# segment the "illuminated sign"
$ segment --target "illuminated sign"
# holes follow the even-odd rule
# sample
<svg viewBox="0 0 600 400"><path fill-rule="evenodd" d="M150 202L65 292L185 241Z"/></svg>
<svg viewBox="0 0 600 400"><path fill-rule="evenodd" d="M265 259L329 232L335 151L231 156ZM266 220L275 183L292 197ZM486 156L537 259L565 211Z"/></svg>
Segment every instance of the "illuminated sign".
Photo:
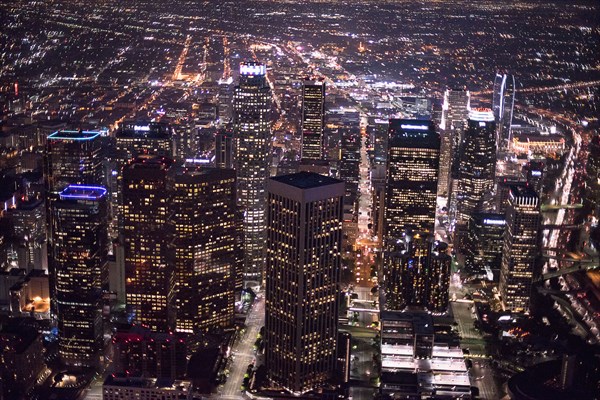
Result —
<svg viewBox="0 0 600 400"><path fill-rule="evenodd" d="M401 127L402 129L411 130L428 130L429 128L429 126L425 125L410 125L402 124Z"/></svg>
<svg viewBox="0 0 600 400"><path fill-rule="evenodd" d="M541 176L542 174L542 172L540 171L531 171L531 175L534 176Z"/></svg>
<svg viewBox="0 0 600 400"><path fill-rule="evenodd" d="M484 224L489 225L505 225L506 223L506 221L504 220L498 220L488 219L484 219Z"/></svg>
<svg viewBox="0 0 600 400"><path fill-rule="evenodd" d="M135 125L134 127L134 131L150 131L150 126L146 125Z"/></svg>
<svg viewBox="0 0 600 400"><path fill-rule="evenodd" d="M240 67L240 74L246 76L261 76L266 74L266 66L263 64L241 64Z"/></svg>

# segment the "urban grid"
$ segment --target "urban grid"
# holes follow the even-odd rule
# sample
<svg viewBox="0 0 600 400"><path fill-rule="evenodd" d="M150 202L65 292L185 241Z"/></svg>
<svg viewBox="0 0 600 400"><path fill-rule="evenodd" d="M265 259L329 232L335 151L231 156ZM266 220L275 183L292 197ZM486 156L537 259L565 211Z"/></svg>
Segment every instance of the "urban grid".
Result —
<svg viewBox="0 0 600 400"><path fill-rule="evenodd" d="M421 399L600 400L600 3L596 0L96 0L12 0L0 4L0 400L154 400L339 399L372 400Z"/></svg>

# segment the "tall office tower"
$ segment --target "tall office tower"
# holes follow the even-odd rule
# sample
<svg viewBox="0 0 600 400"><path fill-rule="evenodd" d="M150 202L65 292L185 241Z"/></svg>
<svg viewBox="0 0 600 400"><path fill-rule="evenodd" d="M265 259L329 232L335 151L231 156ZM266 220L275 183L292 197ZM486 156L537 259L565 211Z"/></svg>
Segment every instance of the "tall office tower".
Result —
<svg viewBox="0 0 600 400"><path fill-rule="evenodd" d="M164 156L170 158L174 157L175 153L172 130L168 124L160 123L137 121L125 121L115 134L115 156L117 176L117 191L110 196L113 203L113 209L117 209L114 205L122 206L123 202L122 196L123 190L122 184L123 170L127 163L139 156L144 154ZM119 207L119 230L122 231L122 211Z"/></svg>
<svg viewBox="0 0 600 400"><path fill-rule="evenodd" d="M456 212L456 196L458 185L458 172L460 143L462 143L463 133L466 127L470 106L470 91L463 89L447 89L444 94L444 99L442 107L442 116L441 127L443 131L441 135L440 174L440 194L444 193L444 188L447 188L449 213L453 219Z"/></svg>
<svg viewBox="0 0 600 400"><path fill-rule="evenodd" d="M217 133L215 137L215 166L218 168L233 168L233 131L226 128L221 128Z"/></svg>
<svg viewBox="0 0 600 400"><path fill-rule="evenodd" d="M235 191L236 187L235 171L231 169L220 169L187 165L184 167L172 168L172 193L171 207L175 232L174 240L177 318L176 326L177 331L190 333L231 326L233 322L234 312L234 292L237 274L241 272L241 259L237 241L238 223Z"/></svg>
<svg viewBox="0 0 600 400"><path fill-rule="evenodd" d="M373 163L376 165L381 165L385 166L386 164L388 152L388 140L389 120L385 119L377 119L377 118L369 122L367 129L369 133L371 142L374 149L374 156Z"/></svg>
<svg viewBox="0 0 600 400"><path fill-rule="evenodd" d="M495 282L498 278L502 260L502 254L504 242L504 234L506 222L505 218L505 214L491 213L475 213L469 218L467 233L468 235L464 252L465 258L465 267L468 273L484 275L489 279L491 274Z"/></svg>
<svg viewBox="0 0 600 400"><path fill-rule="evenodd" d="M299 394L315 389L333 376L336 366L336 350L341 249L342 226L342 207L345 183L336 179L308 172L301 172L296 174L273 177L268 182L268 210L266 312L266 363L271 380L294 393Z"/></svg>
<svg viewBox="0 0 600 400"><path fill-rule="evenodd" d="M488 109L473 109L469 114L469 118L464 135L464 139L460 153L458 195L457 193L458 222L466 224L470 216L477 211L483 199L484 194L491 192L494 188L496 163L495 123L492 111Z"/></svg>
<svg viewBox="0 0 600 400"><path fill-rule="evenodd" d="M122 167L129 161L142 154L157 155L173 158L175 151L173 141L173 131L172 127L165 123L134 121L126 121L117 131L115 135L116 139L116 158Z"/></svg>
<svg viewBox="0 0 600 400"><path fill-rule="evenodd" d="M376 240L380 247L383 239L384 225L385 201L385 192L386 170L384 165L376 165L371 171L372 201L371 213L372 219L372 234L376 236Z"/></svg>
<svg viewBox="0 0 600 400"><path fill-rule="evenodd" d="M151 330L166 332L173 327L173 304L175 283L173 269L172 239L173 239L170 209L171 198L168 189L168 174L172 163L171 159L159 156L141 155L129 163L123 170L123 206L123 226L121 235L123 239L126 286L126 299L128 311L131 312L134 320L148 326Z"/></svg>
<svg viewBox="0 0 600 400"><path fill-rule="evenodd" d="M83 131L58 131L49 135L46 143L45 166L44 176L47 194L49 198L57 199L61 191L70 184L101 184L103 179L102 160L102 149L99 132Z"/></svg>
<svg viewBox="0 0 600 400"><path fill-rule="evenodd" d="M323 159L324 139L325 101L325 82L323 78L307 78L303 81L302 92L302 146L301 159L313 159L318 160Z"/></svg>
<svg viewBox="0 0 600 400"><path fill-rule="evenodd" d="M540 249L539 237L541 217L539 197L532 188L524 186L512 186L510 191L508 208L506 214L506 226L499 288L503 305L509 310L519 312L527 312L529 308L532 281L536 259L539 255Z"/></svg>
<svg viewBox="0 0 600 400"><path fill-rule="evenodd" d="M234 78L230 77L226 79L220 79L218 82L219 89L218 98L218 115L220 124L226 124L231 122L232 118L233 110L232 106L234 91L233 79Z"/></svg>
<svg viewBox="0 0 600 400"><path fill-rule="evenodd" d="M244 212L244 277L246 281L252 281L262 283L265 263L266 221L265 213L266 209L266 181L269 176L271 152L271 122L270 118L271 104L271 92L266 77L266 67L263 63L251 62L240 63L240 78L239 85L235 87L233 107L234 150L234 164L237 175L237 185L238 206Z"/></svg>
<svg viewBox="0 0 600 400"><path fill-rule="evenodd" d="M385 225L384 230L384 239L389 240L401 238L406 229L412 228L417 231L433 232L435 222L440 148L440 136L436 133L432 121L392 119L390 123L389 138L389 153L387 165Z"/></svg>
<svg viewBox="0 0 600 400"><path fill-rule="evenodd" d="M47 269L47 256L46 208L43 200L38 198L29 198L25 197L18 201L16 207L8 209L6 213L13 227L13 231L15 238L19 241L18 266L28 271L35 269Z"/></svg>
<svg viewBox="0 0 600 400"><path fill-rule="evenodd" d="M55 277L55 292L58 328L58 349L60 358L66 365L75 366L95 367L99 365L103 346L102 295L108 281L108 228L106 189L101 186L69 185L60 194L59 200L53 201L50 231L53 241L51 256Z"/></svg>
<svg viewBox="0 0 600 400"><path fill-rule="evenodd" d="M192 119L180 120L180 122L171 129L173 147L175 152L174 159L181 161L192 158L196 158L201 153L200 144L200 138L199 129L196 125L196 121Z"/></svg>
<svg viewBox="0 0 600 400"><path fill-rule="evenodd" d="M447 254L448 246L444 243L434 241L433 236L428 232L417 232L408 230L398 242L394 250L386 254L387 262L384 276L385 280L384 290L385 298L384 307L386 311L401 310L408 306L419 306L435 313L443 313L447 310L449 299L449 292L451 257Z"/></svg>
<svg viewBox="0 0 600 400"><path fill-rule="evenodd" d="M497 124L496 127L497 132L496 137L497 142L496 144L498 149L504 151L508 149L512 140L512 136L511 127L512 123L515 97L516 87L515 79L513 75L496 73L494 81L492 107L495 120Z"/></svg>
<svg viewBox="0 0 600 400"><path fill-rule="evenodd" d="M55 263L51 255L54 254L54 238L50 226L53 213L53 203L60 199L60 193L70 184L80 184L97 185L101 184L103 179L102 160L102 150L99 132L81 131L58 131L49 135L46 142L44 169L44 175L46 195L46 219L48 234L48 245L47 243L49 283L52 312L56 311L56 301L55 296L56 278Z"/></svg>
<svg viewBox="0 0 600 400"><path fill-rule="evenodd" d="M393 247L387 246L388 250L385 255L384 280L384 292L385 298L384 307L385 311L401 310L410 305L425 306L426 302L426 279L429 255L432 239L427 232L414 232L409 230L401 237L397 238Z"/></svg>
<svg viewBox="0 0 600 400"><path fill-rule="evenodd" d="M426 306L429 311L435 313L444 313L448 310L449 300L449 290L452 258L448 253L448 246L445 242L434 241L430 250L429 267L427 273L426 289L427 293Z"/></svg>
<svg viewBox="0 0 600 400"><path fill-rule="evenodd" d="M511 186L516 185L520 186L526 184L526 180L520 176L502 176L497 178L496 203L496 208L498 213L504 215L506 212L508 205L508 199L510 194L510 190Z"/></svg>
<svg viewBox="0 0 600 400"><path fill-rule="evenodd" d="M358 235L358 207L360 164L360 155L361 137L359 127L340 127L341 139L341 153L339 165L339 178L345 182L344 207L344 248L348 249L355 244L356 239Z"/></svg>
<svg viewBox="0 0 600 400"><path fill-rule="evenodd" d="M440 146L440 153L438 189L438 194L448 199L450 193L451 177L450 173L451 169L452 155L452 138L451 131L442 129L440 132L441 145Z"/></svg>
<svg viewBox="0 0 600 400"><path fill-rule="evenodd" d="M543 195L544 180L546 175L546 166L545 159L544 158L540 159L532 159L526 164L524 168L526 175L527 184L531 186L536 192L541 200Z"/></svg>

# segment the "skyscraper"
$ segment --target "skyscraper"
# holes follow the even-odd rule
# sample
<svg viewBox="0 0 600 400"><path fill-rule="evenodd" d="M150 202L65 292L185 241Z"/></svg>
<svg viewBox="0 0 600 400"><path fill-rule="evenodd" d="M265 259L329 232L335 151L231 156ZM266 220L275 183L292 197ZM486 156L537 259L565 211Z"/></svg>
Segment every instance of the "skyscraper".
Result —
<svg viewBox="0 0 600 400"><path fill-rule="evenodd" d="M158 155L172 158L175 154L173 142L173 133L172 129L168 124L163 123L136 121L126 121L117 131L115 135L116 139L116 149L118 162L123 166L129 161L142 154Z"/></svg>
<svg viewBox="0 0 600 400"><path fill-rule="evenodd" d="M319 160L323 158L323 152L324 144L323 140L325 112L325 83L323 78L319 78L311 79L307 78L303 81L302 92L302 159L314 159Z"/></svg>
<svg viewBox="0 0 600 400"><path fill-rule="evenodd" d="M146 325L154 331L167 331L173 327L173 313L174 283L172 244L173 235L171 218L169 209L171 200L168 188L168 174L173 160L160 156L143 155L130 162L123 170L123 232L127 307L134 320Z"/></svg>
<svg viewBox="0 0 600 400"><path fill-rule="evenodd" d="M233 132L226 128L221 128L217 133L215 137L215 166L218 168L233 168L233 145L234 141L233 136Z"/></svg>
<svg viewBox="0 0 600 400"><path fill-rule="evenodd" d="M58 198L61 191L70 184L101 184L103 179L102 164L102 149L99 132L87 131L65 131L56 131L49 135L46 143L45 166L44 175L47 194L49 198Z"/></svg>
<svg viewBox="0 0 600 400"><path fill-rule="evenodd" d="M279 176L270 179L268 183L268 210L266 312L266 363L271 380L294 393L300 394L316 388L332 377L336 366L336 345L337 335L339 279L341 257L342 211L344 183L336 179L308 172L301 172L296 174Z"/></svg>
<svg viewBox="0 0 600 400"><path fill-rule="evenodd" d="M107 209L106 189L100 186L70 185L60 193L60 199L52 203L51 234L53 241L51 257L55 276L55 292L58 328L58 346L60 359L67 365L78 366L95 367L99 365L103 343L102 306L102 294L107 285L108 276L107 261L108 252Z"/></svg>
<svg viewBox="0 0 600 400"><path fill-rule="evenodd" d="M400 238L406 229L412 228L417 231L433 232L435 222L440 148L440 136L436 133L432 121L392 119L390 123L389 138L389 154L387 164L386 195L386 202L384 236L386 240Z"/></svg>
<svg viewBox="0 0 600 400"><path fill-rule="evenodd" d="M218 82L219 87L218 100L218 112L219 122L222 124L226 124L230 122L232 118L232 106L234 86L232 77L228 77L227 79L220 79Z"/></svg>
<svg viewBox="0 0 600 400"><path fill-rule="evenodd" d="M494 116L496 123L497 135L496 137L497 141L496 145L499 150L507 150L512 140L512 135L511 128L513 115L516 86L514 75L496 73L494 81L492 107Z"/></svg>
<svg viewBox="0 0 600 400"><path fill-rule="evenodd" d="M56 280L56 268L52 254L54 254L54 237L51 228L54 202L60 199L60 193L70 184L100 185L103 179L102 160L102 150L99 132L85 131L74 131L64 130L55 132L49 135L46 143L44 169L44 176L46 195L46 218L48 233L48 263L49 283L52 311L56 312L56 300L55 296Z"/></svg>
<svg viewBox="0 0 600 400"><path fill-rule="evenodd" d="M456 210L456 194L458 186L458 172L460 144L462 143L463 135L466 125L470 108L470 91L463 89L447 89L444 95L441 126L442 130L441 139L439 192L448 194L448 203L449 214L454 217Z"/></svg>
<svg viewBox="0 0 600 400"><path fill-rule="evenodd" d="M539 254L540 248L539 237L541 218L539 197L532 188L525 186L511 186L508 206L506 214L506 225L499 289L503 305L509 310L519 312L527 312L529 308L532 280L536 259Z"/></svg>
<svg viewBox="0 0 600 400"><path fill-rule="evenodd" d="M396 245L390 248L394 249L385 253L386 260L384 276L385 280L384 291L385 297L384 310L389 311L403 310L406 306L419 306L431 312L438 313L446 312L449 300L449 290L451 259L447 252L448 248L447 244L435 241L432 234L428 232L417 232L408 230L402 238L397 240Z"/></svg>
<svg viewBox="0 0 600 400"><path fill-rule="evenodd" d="M478 210L485 194L493 191L497 156L496 158L495 126L493 114L490 109L473 109L470 113L460 153L458 192L457 196L458 222L466 223L471 215Z"/></svg>
<svg viewBox="0 0 600 400"><path fill-rule="evenodd" d="M115 135L115 160L117 176L116 187L111 188L111 200L113 203L113 209L118 210L118 220L119 230L122 231L122 209L118 208L123 204L122 193L123 195L123 170L128 163L139 155L155 155L173 158L175 153L172 128L167 123L161 123L138 121L125 121L119 128Z"/></svg>
<svg viewBox="0 0 600 400"><path fill-rule="evenodd" d="M234 311L234 291L238 274L241 280L241 256L237 242L238 226L235 191L236 189L235 170L192 166L172 168L172 188L173 192L171 204L175 234L174 240L177 317L176 327L177 331L190 333L217 327L227 327L233 323Z"/></svg>
<svg viewBox="0 0 600 400"><path fill-rule="evenodd" d="M236 170L238 187L237 191L238 205L244 213L243 227L244 231L244 274L245 280L262 283L265 260L266 224L265 214L266 206L266 181L269 175L271 146L271 122L270 118L271 104L271 92L266 77L266 67L263 63L251 62L240 63L240 77L239 85L235 87L233 104L234 152L234 165Z"/></svg>

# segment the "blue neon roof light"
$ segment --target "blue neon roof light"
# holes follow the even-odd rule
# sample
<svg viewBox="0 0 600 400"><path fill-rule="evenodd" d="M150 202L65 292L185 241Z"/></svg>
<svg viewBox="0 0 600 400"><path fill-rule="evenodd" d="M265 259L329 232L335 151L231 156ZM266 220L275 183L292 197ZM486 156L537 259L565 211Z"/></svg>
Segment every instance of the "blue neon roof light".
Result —
<svg viewBox="0 0 600 400"><path fill-rule="evenodd" d="M92 140L101 135L101 133L97 131L87 131L65 130L61 130L53 133L48 136L48 139L61 140L80 140L78 141Z"/></svg>
<svg viewBox="0 0 600 400"><path fill-rule="evenodd" d="M106 195L107 191L103 186L76 185L75 185L70 185L63 190L60 194L61 199L70 199L93 200L98 200Z"/></svg>

